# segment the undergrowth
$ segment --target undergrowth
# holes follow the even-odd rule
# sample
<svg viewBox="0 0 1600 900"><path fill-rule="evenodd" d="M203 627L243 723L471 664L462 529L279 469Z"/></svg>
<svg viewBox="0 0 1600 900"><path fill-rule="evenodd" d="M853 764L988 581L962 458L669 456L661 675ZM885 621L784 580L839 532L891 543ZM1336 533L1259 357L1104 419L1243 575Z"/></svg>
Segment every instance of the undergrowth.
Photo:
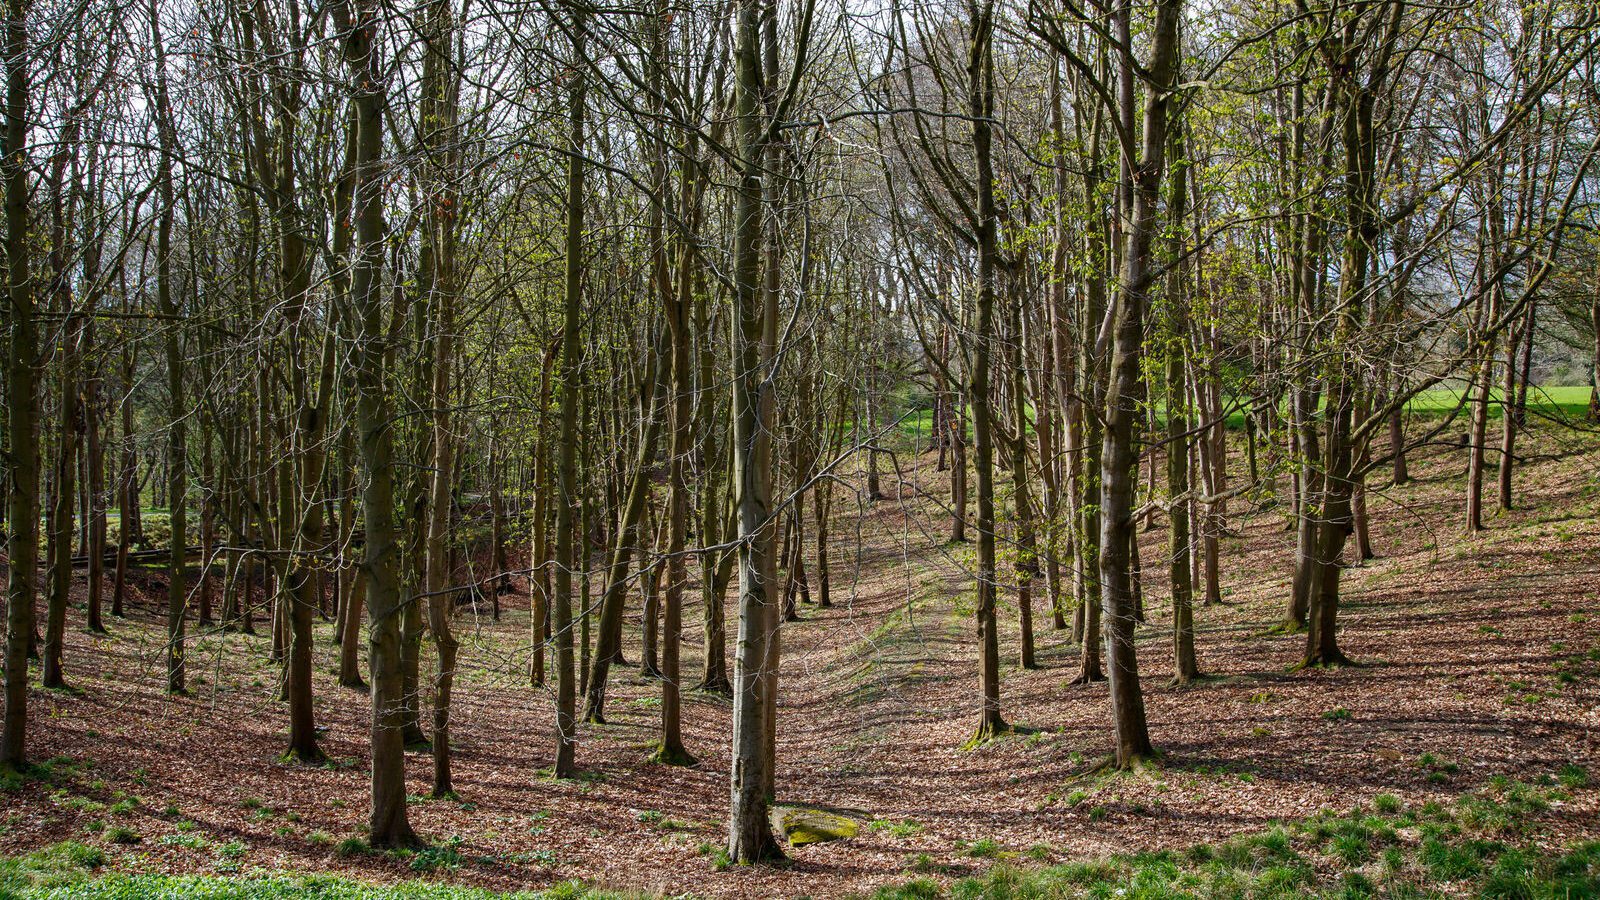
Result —
<svg viewBox="0 0 1600 900"><path fill-rule="evenodd" d="M538 892L499 893L474 887L419 880L387 885L373 885L341 877L321 875L292 875L260 873L243 876L136 874L107 871L112 861L101 847L67 840L21 857L0 857L0 900L223 900L423 900L629 900L631 895L602 891L576 881L563 882ZM454 853L454 845L448 842L434 852L442 856ZM450 869L450 865L412 865L418 870ZM421 852L413 860L426 858Z"/></svg>
<svg viewBox="0 0 1600 900"><path fill-rule="evenodd" d="M1568 796L1562 787L1497 780L1481 793L1465 797L1452 806L1433 803L1408 809L1393 795L1380 795L1370 807L1328 814L1180 852L1141 853L1034 868L1003 862L978 875L946 883L925 874L936 870L912 862L906 871L924 875L876 892L872 900L1071 898L1115 898L1119 900L1177 900L1316 897L1341 900L1379 897L1413 899L1454 897L1600 899L1600 839L1552 850L1539 841L1538 816Z"/></svg>
<svg viewBox="0 0 1600 900"><path fill-rule="evenodd" d="M1600 899L1600 839L1556 848L1541 838L1549 810L1572 799L1568 789L1587 780L1568 769L1535 785L1497 777L1483 790L1448 805L1434 802L1408 807L1393 795L1380 795L1370 804L1184 850L1121 855L1044 867L1018 865L991 840L968 844L968 859L999 860L981 874L949 882L938 878L948 871L924 852L907 864L908 881L876 891L872 900L1107 898L1122 900L1319 897L1334 900L1386 897L1410 900L1451 897ZM414 881L380 887L338 877L259 874L240 877L111 873L112 850L69 840L22 857L0 858L0 900L74 900L82 898L192 898L199 900L273 900L308 897L331 900L622 900L629 895L604 892L578 882L564 882L544 891L503 894L440 882ZM462 863L453 841L413 857L413 870L450 872Z"/></svg>

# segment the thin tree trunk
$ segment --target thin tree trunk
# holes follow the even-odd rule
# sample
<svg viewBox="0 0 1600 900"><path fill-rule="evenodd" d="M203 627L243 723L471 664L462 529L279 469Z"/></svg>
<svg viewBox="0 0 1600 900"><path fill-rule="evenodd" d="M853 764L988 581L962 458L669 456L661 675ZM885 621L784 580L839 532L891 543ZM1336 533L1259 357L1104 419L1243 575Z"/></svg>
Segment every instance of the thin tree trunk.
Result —
<svg viewBox="0 0 1600 900"><path fill-rule="evenodd" d="M170 552L168 561L166 670L168 693L186 693L185 574L187 534L186 529L186 422L189 411L184 392L184 369L179 308L172 292L171 239L176 207L171 161L176 157L176 128L167 89L167 78L158 9L153 0L150 6L152 45L156 62L155 96L161 152L157 167L158 191L161 207L157 228L156 256L158 312L168 321L164 340L168 396L168 415L165 482L171 529Z"/></svg>
<svg viewBox="0 0 1600 900"><path fill-rule="evenodd" d="M1396 487L1408 483L1410 479L1406 460L1403 417L1403 409L1397 408L1389 415L1388 426L1392 472L1392 482Z"/></svg>
<svg viewBox="0 0 1600 900"><path fill-rule="evenodd" d="M450 628L453 606L450 585L454 554L449 544L453 486L455 482L455 444L450 417L456 325L456 222L460 206L456 181L456 101L453 49L454 25L451 0L434 0L427 10L429 33L423 73L423 117L427 131L424 152L431 155L435 196L426 216L428 232L424 242L431 247L429 280L435 333L431 392L433 451L425 553L425 585L429 629L437 650L433 705L433 797L454 797L451 763L450 723L452 694L459 643Z"/></svg>
<svg viewBox="0 0 1600 900"><path fill-rule="evenodd" d="M1194 503L1191 491L1191 475L1188 465L1190 449L1185 350L1191 325L1188 319L1187 267L1179 263L1184 251L1182 236L1186 212L1188 165L1182 126L1174 130L1172 156L1173 161L1170 209L1172 232L1167 288L1168 320L1166 345L1167 419L1166 473L1170 527L1168 543L1173 625L1173 684L1188 684L1199 676L1194 633L1190 522Z"/></svg>
<svg viewBox="0 0 1600 900"><path fill-rule="evenodd" d="M992 0L969 0L971 34L967 67L974 153L976 164L978 261L977 324L974 336L969 391L974 423L978 545L975 621L979 648L979 716L972 742L983 742L1009 729L1001 715L996 600L997 584L994 483L993 413L991 407L990 361L997 274L997 225L991 152L994 81Z"/></svg>
<svg viewBox="0 0 1600 900"><path fill-rule="evenodd" d="M1021 293L1014 284L1009 305L1010 327L1009 367L1011 371L1012 415L1015 421L1015 432L1010 455L1013 496L1015 512L1016 573L1018 586L1019 638L1020 647L1019 664L1023 669L1037 669L1032 612L1033 588L1039 573L1033 494L1028 471L1028 427L1027 380L1023 357L1024 340ZM1042 420L1037 432L1047 430ZM1047 408L1047 404L1040 404L1037 409Z"/></svg>
<svg viewBox="0 0 1600 900"><path fill-rule="evenodd" d="M582 74L573 79L568 101L570 155L568 159L566 190L565 278L561 362L562 367L559 430L553 620L551 624L555 639L557 691L557 745L553 774L560 779L575 773L576 717L576 694L573 625L573 572L577 562L577 506L582 490L577 477L578 419L581 388L582 262L584 220L584 168L586 80ZM574 61L584 58L585 12L575 5L572 10L572 33Z"/></svg>
<svg viewBox="0 0 1600 900"><path fill-rule="evenodd" d="M79 392L78 377L79 344L83 320L71 311L72 297L63 295L67 318L63 331L59 379L60 397L57 410L57 452L52 503L48 518L49 532L47 543L48 578L47 605L41 677L41 685L48 688L64 688L63 655L67 611L72 572L72 549L75 527L74 517L77 489L77 429Z"/></svg>
<svg viewBox="0 0 1600 900"><path fill-rule="evenodd" d="M84 384L85 398L85 447L88 458L87 485L89 508L87 555L87 626L90 632L100 634L107 632L102 619L107 531L105 485L105 454L101 408L101 370L98 363ZM88 354L94 359L94 324L91 319L86 328L85 343Z"/></svg>
<svg viewBox="0 0 1600 900"><path fill-rule="evenodd" d="M694 257L687 242L680 252L677 288L669 281L665 222L660 207L652 203L651 222L654 234L655 274L670 338L669 351L670 389L668 404L671 431L667 477L669 493L664 511L667 531L661 643L661 738L653 758L666 764L687 765L695 761L683 745L681 720L680 665L682 602L688 579L686 551L691 495L689 462L694 440L694 372L691 367L692 334L690 328L693 281L690 272ZM658 79L664 75L670 28L667 17L658 17L654 33L656 58L653 73ZM668 162L666 142L659 134L653 160L657 183L665 188ZM687 199L693 190L687 168L680 197Z"/></svg>
<svg viewBox="0 0 1600 900"><path fill-rule="evenodd" d="M1513 482L1515 439L1519 423L1517 398L1518 386L1518 355L1522 344L1523 330L1532 326L1532 306L1530 305L1521 328L1510 329L1507 339L1505 370L1503 384L1500 453L1497 476L1498 505L1501 512L1513 509Z"/></svg>
<svg viewBox="0 0 1600 900"><path fill-rule="evenodd" d="M662 363L657 340L653 335L645 367L647 373L640 387L644 419L639 446L607 574L606 587L601 603L595 651L588 672L585 717L588 722L604 722L604 702L611 667L621 656L622 621L630 567L651 486L650 473L661 428L662 386Z"/></svg>
<svg viewBox="0 0 1600 900"><path fill-rule="evenodd" d="M122 356L121 403L121 431L119 438L121 447L117 494L119 518L119 532L114 574L112 602L112 615L120 618L125 616L125 603L129 558L138 520L138 503L137 455L133 442L133 415L131 394L134 376L134 362L131 346L124 349Z"/></svg>
<svg viewBox="0 0 1600 900"><path fill-rule="evenodd" d="M966 529L968 498L968 475L966 429L966 405L964 396L962 401L953 405L949 424L952 455L951 474L952 511L949 543L954 544L967 543Z"/></svg>

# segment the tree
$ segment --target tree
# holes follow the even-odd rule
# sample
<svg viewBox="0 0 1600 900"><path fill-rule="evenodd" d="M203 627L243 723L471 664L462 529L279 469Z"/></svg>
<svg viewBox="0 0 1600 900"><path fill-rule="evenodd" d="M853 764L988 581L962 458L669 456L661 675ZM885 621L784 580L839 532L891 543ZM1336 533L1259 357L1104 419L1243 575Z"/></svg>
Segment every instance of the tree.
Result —
<svg viewBox="0 0 1600 900"><path fill-rule="evenodd" d="M998 259L994 179L991 155L994 78L993 49L994 7L991 0L968 0L971 35L967 72L977 197L976 222L978 262L976 311L977 323L973 339L972 366L968 394L974 418L978 548L975 615L978 635L980 714L973 742L982 742L1010 729L1000 711L999 654L996 614L997 584L994 483L993 412L991 402L990 372Z"/></svg>
<svg viewBox="0 0 1600 900"><path fill-rule="evenodd" d="M775 314L764 295L762 243L767 153L772 123L779 120L762 56L776 53L772 7L761 0L738 0L735 10L734 94L738 179L734 215L732 350L733 354L733 485L737 525L739 581L738 627L733 684L733 744L728 854L736 863L752 863L782 857L767 818L773 787L772 758L768 746L771 732L771 693L776 690L778 609L776 561L776 520L771 511L772 382L766 376L771 360L770 333L776 329Z"/></svg>
<svg viewBox="0 0 1600 900"><path fill-rule="evenodd" d="M1138 767L1151 753L1134 642L1134 613L1129 552L1134 540L1133 482L1137 466L1133 429L1138 410L1145 308L1158 269L1152 265L1152 244L1158 230L1159 204L1178 61L1178 24L1182 11L1182 0L1162 0L1156 7L1148 60L1139 69L1148 93L1144 103L1142 135L1137 146L1127 125L1134 120L1131 3L1123 2L1116 18L1117 39L1121 43L1120 108L1124 170L1132 200L1112 316L1113 340L1102 455L1100 580L1103 589L1108 671L1116 744L1115 763L1118 768Z"/></svg>
<svg viewBox="0 0 1600 900"><path fill-rule="evenodd" d="M567 160L564 298L561 346L562 390L560 403L557 484L554 614L551 624L555 637L557 658L557 750L553 773L558 778L570 777L575 771L576 719L576 693L573 626L573 572L576 566L577 506L580 496L577 467L578 441L578 412L582 383L577 374L581 366L583 310L583 276L585 163L582 156L585 144L585 77L578 75L569 87L570 155ZM580 7L572 7L570 36L575 61L584 58L585 14Z"/></svg>
<svg viewBox="0 0 1600 900"><path fill-rule="evenodd" d="M403 730L404 708L399 619L403 611L393 492L393 446L382 298L384 224L382 178L384 83L380 68L377 5L369 0L347 0L334 8L342 54L349 71L356 149L354 155L353 202L355 240L351 263L350 300L355 342L352 354L364 486L365 534L363 567L367 575L368 653L372 698L370 843L376 847L401 847L419 843L407 819Z"/></svg>
<svg viewBox="0 0 1600 900"><path fill-rule="evenodd" d="M4 179L6 235L5 240L6 276L10 335L6 363L7 429L8 444L7 539L8 568L4 730L0 738L0 765L20 769L26 762L28 648L34 631L39 547L39 476L37 366L38 344L34 294L29 265L29 185L28 122L31 80L28 0L8 0L5 45L6 89L5 155L0 158L0 178Z"/></svg>
<svg viewBox="0 0 1600 900"><path fill-rule="evenodd" d="M157 311L168 321L164 342L168 404L166 456L166 489L171 529L167 593L168 641L166 651L167 687L170 694L186 693L186 612L185 567L187 563L186 475L187 463L186 419L189 410L185 399L183 337L178 302L173 293L172 237L177 201L172 168L178 152L175 123L168 88L166 61L158 2L151 0L149 9L152 47L156 71L153 102L160 149L157 165L157 192L159 205L155 253L156 259Z"/></svg>

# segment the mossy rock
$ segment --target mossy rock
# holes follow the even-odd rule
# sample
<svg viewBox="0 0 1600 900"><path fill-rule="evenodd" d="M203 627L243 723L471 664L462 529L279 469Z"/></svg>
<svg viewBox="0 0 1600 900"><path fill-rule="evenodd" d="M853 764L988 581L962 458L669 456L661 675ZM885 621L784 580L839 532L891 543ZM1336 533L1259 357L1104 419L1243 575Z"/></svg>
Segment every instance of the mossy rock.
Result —
<svg viewBox="0 0 1600 900"><path fill-rule="evenodd" d="M796 846L852 838L859 832L860 823L852 818L830 811L814 807L798 806L777 806L772 811L773 825L791 845Z"/></svg>

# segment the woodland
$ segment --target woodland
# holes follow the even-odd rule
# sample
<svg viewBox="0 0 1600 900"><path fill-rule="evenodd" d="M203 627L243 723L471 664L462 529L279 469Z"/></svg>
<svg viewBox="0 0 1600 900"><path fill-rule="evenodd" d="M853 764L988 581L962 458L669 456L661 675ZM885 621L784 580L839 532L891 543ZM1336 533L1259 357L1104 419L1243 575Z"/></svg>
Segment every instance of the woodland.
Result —
<svg viewBox="0 0 1600 900"><path fill-rule="evenodd" d="M1600 897L1600 609L1600 7L1576 0L4 0L0 428L6 590L0 774L0 897L1332 897Z"/></svg>

